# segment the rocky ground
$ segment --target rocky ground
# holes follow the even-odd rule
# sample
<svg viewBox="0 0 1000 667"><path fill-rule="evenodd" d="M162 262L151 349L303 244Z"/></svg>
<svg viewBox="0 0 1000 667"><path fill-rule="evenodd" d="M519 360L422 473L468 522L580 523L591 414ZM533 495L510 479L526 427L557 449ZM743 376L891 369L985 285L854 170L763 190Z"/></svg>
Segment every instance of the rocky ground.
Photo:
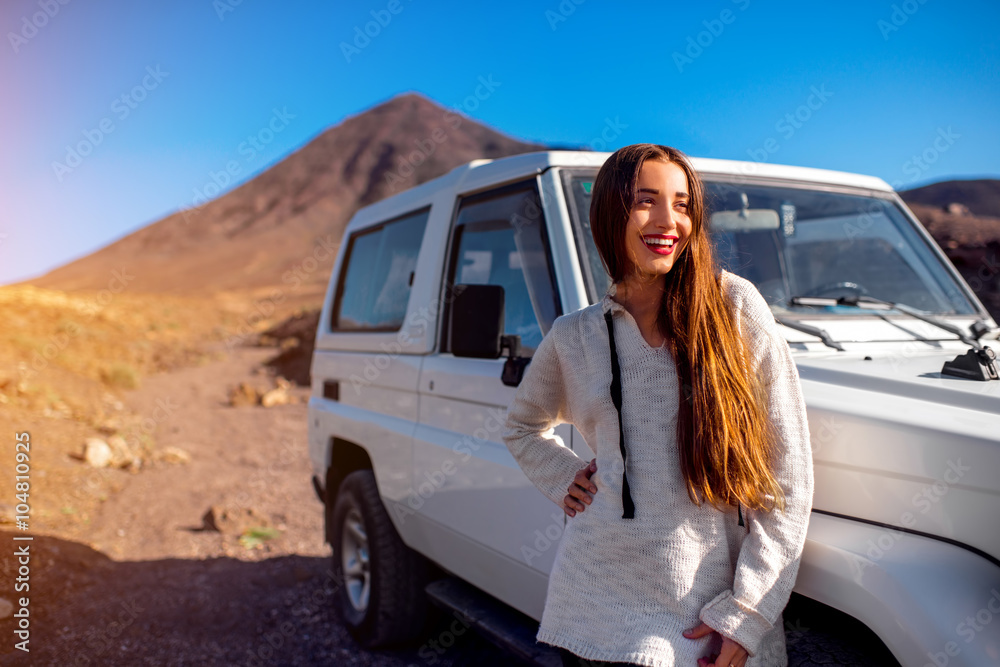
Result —
<svg viewBox="0 0 1000 667"><path fill-rule="evenodd" d="M144 416L167 404L172 412L156 424L158 450L172 447L190 454L190 461L155 461L134 474L127 469L96 469L68 456L65 465L77 467L78 482L85 490L89 484L107 494L83 520L62 524L59 531L19 533L9 522L0 533L0 558L5 586L0 596L14 602L15 546L30 544L30 654L13 649L14 618L0 619L0 662L13 665L423 665L415 646L406 650L370 652L358 647L341 625L330 602L336 585L329 577L329 547L322 542L322 508L310 485L311 470L306 450L306 406L302 401L268 408L257 405L230 406L230 396L241 383L264 388L273 384L260 365L274 349L238 348L217 361L146 378L141 389L124 393L125 409ZM500 652L470 636L439 658L439 665L465 664L471 650L477 663L511 664ZM38 424L30 429L34 451L49 446L42 438L50 430ZM303 399L308 390L293 385L288 392L294 399ZM13 536L34 535L33 542L13 542ZM70 492L59 503L74 502Z"/></svg>

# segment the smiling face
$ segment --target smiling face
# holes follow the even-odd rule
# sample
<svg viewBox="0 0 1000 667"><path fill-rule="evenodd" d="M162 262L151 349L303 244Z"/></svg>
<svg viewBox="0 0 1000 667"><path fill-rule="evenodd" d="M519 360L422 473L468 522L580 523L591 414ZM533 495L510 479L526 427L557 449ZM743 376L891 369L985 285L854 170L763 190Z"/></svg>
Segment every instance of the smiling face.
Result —
<svg viewBox="0 0 1000 667"><path fill-rule="evenodd" d="M668 273L683 250L692 230L692 223L688 211L690 196L687 177L683 169L676 164L657 160L647 160L642 165L637 181L637 195L631 209L626 228L625 248L639 277L644 280L652 280Z"/></svg>

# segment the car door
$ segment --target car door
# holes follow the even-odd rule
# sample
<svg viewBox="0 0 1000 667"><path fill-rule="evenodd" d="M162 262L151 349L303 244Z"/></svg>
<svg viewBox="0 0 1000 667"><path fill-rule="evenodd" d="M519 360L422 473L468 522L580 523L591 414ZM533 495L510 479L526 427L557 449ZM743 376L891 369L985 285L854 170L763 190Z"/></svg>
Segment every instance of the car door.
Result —
<svg viewBox="0 0 1000 667"><path fill-rule="evenodd" d="M432 557L464 578L529 613L544 601L545 584L565 522L565 514L528 481L502 440L507 407L516 389L501 382L504 359L457 358L448 349L448 306L444 306L438 352L424 359L419 382L419 421L415 434L413 456L416 511L427 534L434 534ZM449 257L444 276L444 300L454 284L495 284L505 288L505 335L520 335L522 356L530 356L561 309L536 182L532 179L459 199L451 235ZM570 447L571 426L562 424L556 431Z"/></svg>

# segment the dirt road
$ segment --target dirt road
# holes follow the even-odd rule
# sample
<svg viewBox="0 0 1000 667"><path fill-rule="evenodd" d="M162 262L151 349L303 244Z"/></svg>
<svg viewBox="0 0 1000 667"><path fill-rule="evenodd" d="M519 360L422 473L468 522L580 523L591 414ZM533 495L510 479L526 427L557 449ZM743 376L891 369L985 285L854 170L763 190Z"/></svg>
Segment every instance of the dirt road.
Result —
<svg viewBox="0 0 1000 667"><path fill-rule="evenodd" d="M36 535L31 544L30 604L31 634L28 655L13 649L14 619L0 620L0 663L15 665L373 665L385 666L427 665L417 650L369 652L359 647L341 626L331 603L336 584L329 577L329 547L322 542L322 507L312 491L306 444L306 404L301 402L269 408L228 405L228 391L242 381L266 387L271 381L260 374L260 362L274 354L274 349L236 348L219 361L145 378L141 389L124 394L125 407L142 415L158 414L155 436L158 450L175 445L191 454L190 463L157 463L134 474L121 470L101 471L100 489L110 489L86 522L65 525L58 536ZM470 634L433 664L510 664L509 659ZM0 566L5 584L0 596L12 600L14 575L13 533L0 531ZM239 538L248 526L274 529L277 536L255 545ZM78 483L86 485L91 472L79 461L66 462L79 467ZM308 390L293 386L290 393L304 401ZM33 435L39 447L47 429L35 428ZM221 532L205 526L208 511Z"/></svg>

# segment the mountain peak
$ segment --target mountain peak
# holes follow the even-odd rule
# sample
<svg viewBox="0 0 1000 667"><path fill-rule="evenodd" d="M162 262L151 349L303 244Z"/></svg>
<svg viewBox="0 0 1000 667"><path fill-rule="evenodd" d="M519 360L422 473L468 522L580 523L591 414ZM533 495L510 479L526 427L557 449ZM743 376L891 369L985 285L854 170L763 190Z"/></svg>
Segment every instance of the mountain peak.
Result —
<svg viewBox="0 0 1000 667"><path fill-rule="evenodd" d="M196 208L181 211L149 225L85 257L54 270L29 283L59 289L104 289L110 270L128 266L141 268L129 289L148 292L195 292L209 290L256 288L289 283L288 279L319 244L336 246L349 219L358 208L431 179L476 158L492 158L546 149L541 145L519 141L441 105L417 91L408 91L391 97L327 129L271 167L218 198ZM314 283L326 282L332 262L331 256L320 270L314 269L303 280Z"/></svg>

